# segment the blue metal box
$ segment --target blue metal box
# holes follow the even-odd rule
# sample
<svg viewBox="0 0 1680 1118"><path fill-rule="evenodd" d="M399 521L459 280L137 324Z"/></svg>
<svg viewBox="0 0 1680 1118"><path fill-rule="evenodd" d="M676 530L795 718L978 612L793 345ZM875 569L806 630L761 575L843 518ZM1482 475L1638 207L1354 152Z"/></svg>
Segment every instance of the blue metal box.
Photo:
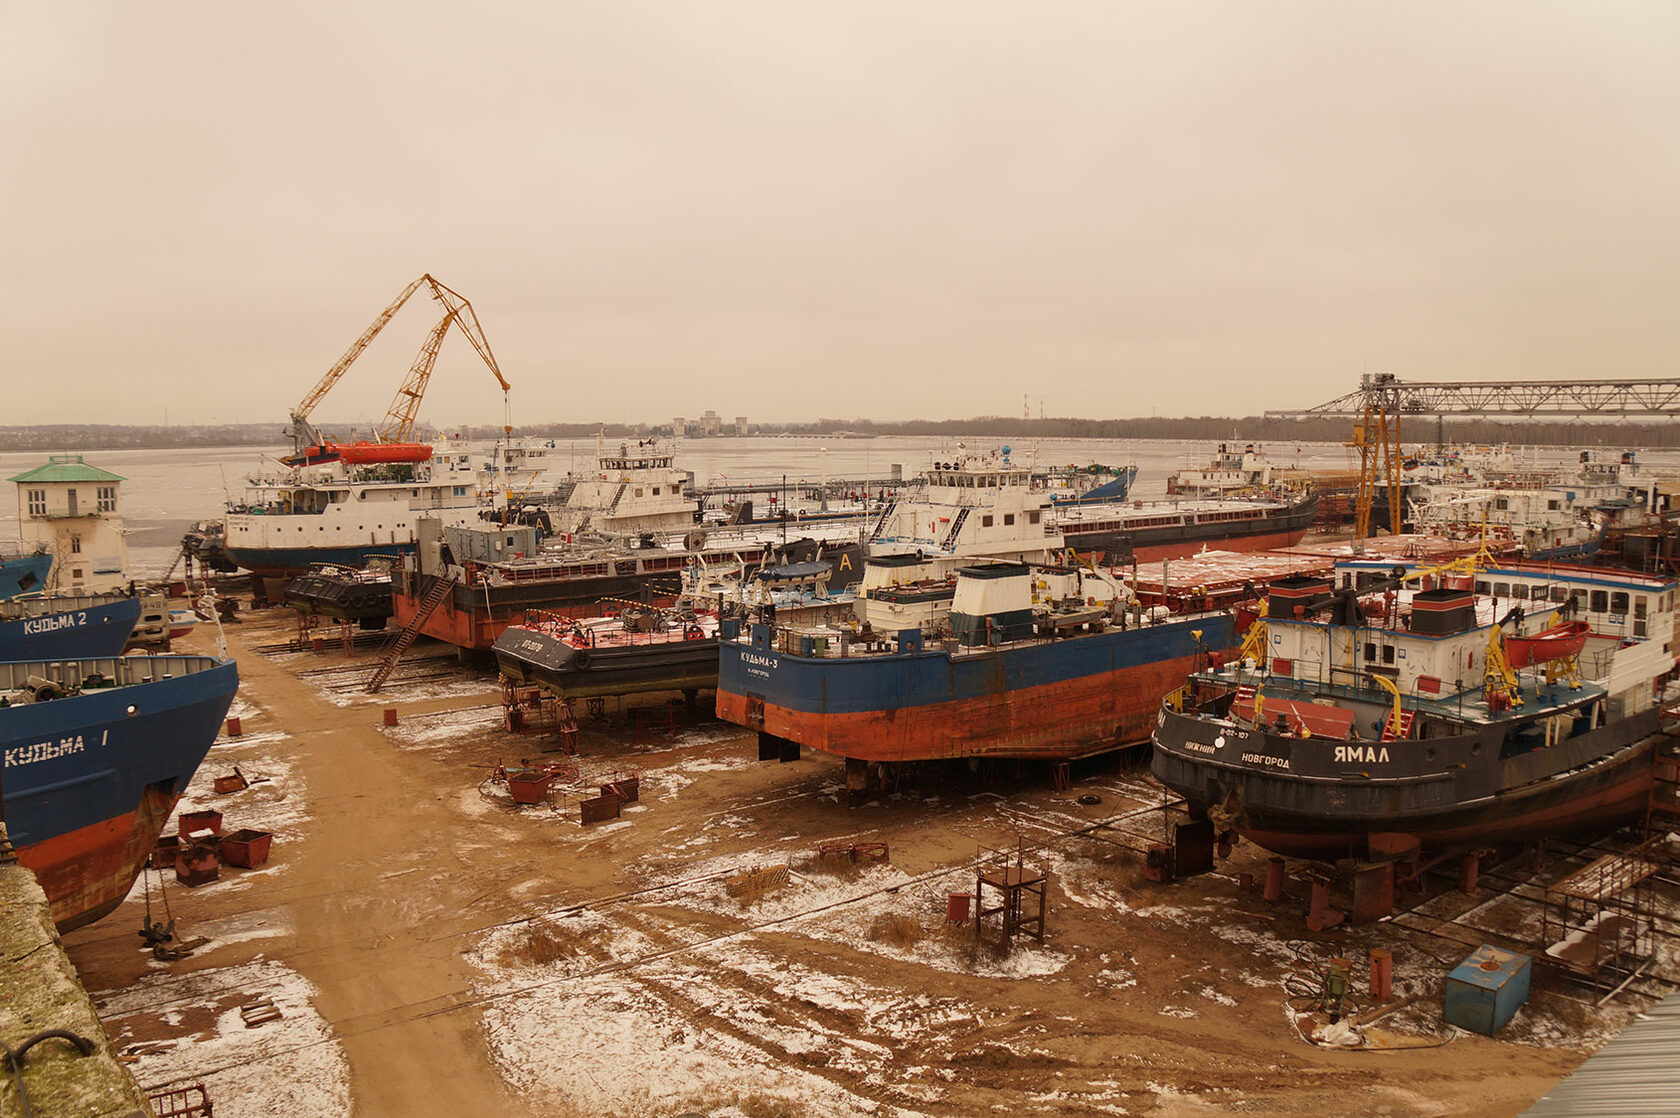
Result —
<svg viewBox="0 0 1680 1118"><path fill-rule="evenodd" d="M1444 984L1444 1018L1449 1023L1490 1037L1506 1024L1527 1000L1530 986L1531 956L1507 951L1483 944L1453 971Z"/></svg>

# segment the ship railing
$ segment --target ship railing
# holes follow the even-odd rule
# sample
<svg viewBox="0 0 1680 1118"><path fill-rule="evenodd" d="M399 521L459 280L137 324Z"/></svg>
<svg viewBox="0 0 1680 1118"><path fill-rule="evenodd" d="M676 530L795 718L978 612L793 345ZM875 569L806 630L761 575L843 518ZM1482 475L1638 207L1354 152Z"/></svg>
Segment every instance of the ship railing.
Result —
<svg viewBox="0 0 1680 1118"><path fill-rule="evenodd" d="M98 685L102 682L125 686L196 674L212 670L227 662L210 656L192 655L141 655L75 660L47 661L21 661L0 663L0 691L31 689L30 676L48 680L60 687L71 689Z"/></svg>

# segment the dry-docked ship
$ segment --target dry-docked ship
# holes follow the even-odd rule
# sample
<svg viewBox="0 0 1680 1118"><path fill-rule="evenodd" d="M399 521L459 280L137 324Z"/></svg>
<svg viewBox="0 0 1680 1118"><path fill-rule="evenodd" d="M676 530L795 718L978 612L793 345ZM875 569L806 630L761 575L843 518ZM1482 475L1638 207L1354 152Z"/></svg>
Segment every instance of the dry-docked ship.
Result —
<svg viewBox="0 0 1680 1118"><path fill-rule="evenodd" d="M817 749L847 759L849 788L862 788L867 765L938 759L1004 758L1064 761L1147 739L1161 695L1178 686L1205 650L1225 648L1233 635L1228 612L1170 616L1165 609L1143 614L1114 580L1084 569L997 563L961 567L949 589L936 582L911 583L874 593L863 601L866 622L855 629L756 623L736 639L721 642L717 702L719 717L759 731L761 755L786 754L789 746Z"/></svg>
<svg viewBox="0 0 1680 1118"><path fill-rule="evenodd" d="M1013 462L1009 446L987 455L961 454L926 471L923 487L889 505L878 517L869 540L870 556L910 552L930 562L933 573L948 574L956 563L977 557L1043 561L1069 548L1102 562L1148 561L1190 555L1207 545L1250 552L1298 544L1312 523L1317 499L1310 494L1235 499L1097 504L1053 501L1053 492L1024 465Z"/></svg>
<svg viewBox="0 0 1680 1118"><path fill-rule="evenodd" d="M472 467L457 454L433 455L429 445L395 444L382 448L403 460L367 460L352 447L333 447L339 454L332 460L282 468L275 473L250 477L244 501L230 506L224 522L223 553L228 561L263 578L300 574L318 562L360 567L373 555L413 551L417 523L423 516L449 524L477 523L481 505Z"/></svg>
<svg viewBox="0 0 1680 1118"><path fill-rule="evenodd" d="M1404 584L1385 567L1345 563L1337 568L1338 591L1325 579L1302 578L1273 583L1267 618L1234 661L1196 673L1162 705L1155 733L1154 773L1227 832L1236 832L1279 854L1317 858L1406 856L1421 850L1447 851L1625 820L1645 809L1660 711L1653 694L1673 672L1676 582L1605 571L1515 563Z"/></svg>
<svg viewBox="0 0 1680 1118"><path fill-rule="evenodd" d="M111 657L121 654L140 620L144 603L140 596L120 593L26 595L0 602L0 660L48 660Z"/></svg>
<svg viewBox="0 0 1680 1118"><path fill-rule="evenodd" d="M863 561L856 523L820 522L799 525L802 530L829 536L781 539L779 529L723 528L705 532L695 528L674 537L647 536L632 547L627 542L576 537L562 548L543 549L539 530L525 525L450 528L440 532L423 523L420 547L395 573L394 614L398 624L406 627L422 612L421 633L466 649L489 650L509 624L518 624L530 610L582 619L600 615L606 599L653 605L673 604L692 565L738 568L776 561L803 561L822 556L834 566L837 580L850 583L861 576Z"/></svg>
<svg viewBox="0 0 1680 1118"><path fill-rule="evenodd" d="M0 663L0 750L4 764L3 814L20 862L34 872L47 896L60 932L86 924L113 910L129 891L179 797L215 739L238 686L235 662L206 656L131 656L99 659Z"/></svg>

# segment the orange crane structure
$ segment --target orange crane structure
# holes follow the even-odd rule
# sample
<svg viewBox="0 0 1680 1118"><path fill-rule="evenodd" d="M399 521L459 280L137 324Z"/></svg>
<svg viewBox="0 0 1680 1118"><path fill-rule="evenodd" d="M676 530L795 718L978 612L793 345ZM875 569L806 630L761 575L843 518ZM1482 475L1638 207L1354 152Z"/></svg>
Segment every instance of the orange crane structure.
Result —
<svg viewBox="0 0 1680 1118"><path fill-rule="evenodd" d="M291 464L304 464L341 459L354 462L420 461L430 456L430 447L409 442L418 410L444 339L453 324L462 332L502 388L504 396L504 431L511 433L507 395L511 387L500 370L471 302L427 273L409 284L386 306L290 413L291 426L288 432L295 444ZM328 440L309 420L312 411L412 296L424 286L446 312L427 337L371 441L343 444Z"/></svg>
<svg viewBox="0 0 1680 1118"><path fill-rule="evenodd" d="M1680 379L1473 382L1406 382L1389 373L1364 373L1358 390L1315 407L1297 410L1268 410L1264 414L1267 419L1296 419L1344 416L1354 419L1353 437L1346 445L1360 452L1360 477L1356 500L1356 539L1369 537L1372 504L1380 483L1388 485L1392 532L1399 533L1402 521L1400 423L1402 416L1422 417L1523 415L1598 416L1631 415L1680 416Z"/></svg>

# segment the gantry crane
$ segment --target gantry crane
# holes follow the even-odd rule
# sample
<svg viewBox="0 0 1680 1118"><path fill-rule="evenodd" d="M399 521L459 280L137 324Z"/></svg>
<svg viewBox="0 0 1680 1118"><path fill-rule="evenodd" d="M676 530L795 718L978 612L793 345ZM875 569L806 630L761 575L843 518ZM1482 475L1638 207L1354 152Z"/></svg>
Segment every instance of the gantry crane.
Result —
<svg viewBox="0 0 1680 1118"><path fill-rule="evenodd" d="M443 341L451 325L458 326L498 382L504 393L504 431L511 433L507 395L511 387L501 373L486 336L469 301L427 273L409 284L371 323L290 413L295 462L308 462L334 456L330 446L308 418L315 407L411 297L424 285L445 310L443 317L431 331L373 437L380 443L404 443L410 437L422 398Z"/></svg>
<svg viewBox="0 0 1680 1118"><path fill-rule="evenodd" d="M1290 419L1348 417L1355 420L1353 436L1348 445L1360 451L1361 468L1356 504L1356 537L1369 536L1371 507L1380 479L1388 485L1392 532L1399 532L1402 520L1400 426L1401 416L1541 415L1586 416L1638 414L1680 416L1680 379L1484 382L1406 382L1389 373L1365 373L1357 391L1305 410L1267 410L1265 418Z"/></svg>

